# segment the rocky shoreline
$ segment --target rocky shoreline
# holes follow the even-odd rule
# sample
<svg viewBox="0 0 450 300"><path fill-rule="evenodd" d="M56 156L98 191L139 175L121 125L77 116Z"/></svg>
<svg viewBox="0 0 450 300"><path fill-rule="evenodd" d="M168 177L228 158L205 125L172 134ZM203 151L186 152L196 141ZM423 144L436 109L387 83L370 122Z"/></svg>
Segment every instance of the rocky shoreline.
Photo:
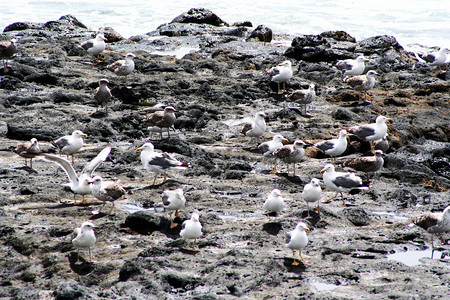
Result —
<svg viewBox="0 0 450 300"><path fill-rule="evenodd" d="M263 25L253 27L249 21L231 25L207 10L192 10L144 35L125 38L111 28L100 28L107 40L104 61L94 66L79 44L95 35L71 15L43 23L14 23L4 29L1 39L17 38L18 51L10 62L10 71L0 70L1 143L0 252L0 298L33 299L249 299L444 299L449 297L450 272L449 245L440 246L430 258L430 235L420 228L408 226L410 217L433 211L441 211L450 204L450 156L449 71L443 72L419 62L391 36L379 36L357 41L345 32L326 32L319 35L290 36L275 34ZM240 133L244 117L253 117L257 111L265 111L268 129L261 141L280 133L291 141L301 139L311 143L335 137L341 128L374 121L379 114L393 118L388 130L390 146L383 167L368 190L355 195L345 194L347 207L338 207L338 200L322 205L320 215L311 210L309 219L306 204L301 198L303 187L313 177L322 178L319 170L331 160L308 147L305 160L297 165L297 177L288 176L286 164L281 164L281 174L268 174L270 165L251 149L257 145ZM91 215L103 203L88 195L88 205L73 206L71 192L63 187L68 178L59 167L45 160L33 160L33 169L24 166L24 160L12 151L18 143L37 137L44 152L56 153L49 142L76 129L89 135L73 166L79 170L111 141L112 153L96 172L105 178L120 181L127 191L126 199L117 201L112 215ZM189 251L179 235L180 226L170 229L169 214L158 209L164 189L183 188L187 202L177 221L188 219L193 211L199 211L204 235L196 242L200 251ZM193 167L181 172L171 172L167 183L151 186L153 175L145 171L135 150L147 141L152 141L156 149L190 162ZM363 55L371 59L366 68L379 72L375 88L369 92L370 103L359 101L358 93L343 83L341 74L333 66L336 61ZM308 108L308 116L280 95L265 70L287 59L293 63L294 76L287 84L287 90L306 88L311 82L316 85L317 98ZM76 250L71 243L73 229L89 218L96 224L97 243L93 248L94 262L76 265ZM170 138L159 140L159 134L151 134L142 122L145 116L169 104L177 109L175 129ZM309 262L292 267L292 253L285 246L285 235L301 220L312 229L308 234L310 241L303 252ZM107 69L107 65L125 56L129 51L136 55L136 68L126 81L131 88L120 88L121 79ZM287 205L279 217L268 219L261 207L272 188L280 188ZM97 113L93 93L101 78L108 78L113 97L106 113ZM336 164L339 171L345 159L358 156L367 150L367 145L350 136L348 149ZM405 254L404 260L393 259L396 254ZM323 187L327 198L335 193Z"/></svg>

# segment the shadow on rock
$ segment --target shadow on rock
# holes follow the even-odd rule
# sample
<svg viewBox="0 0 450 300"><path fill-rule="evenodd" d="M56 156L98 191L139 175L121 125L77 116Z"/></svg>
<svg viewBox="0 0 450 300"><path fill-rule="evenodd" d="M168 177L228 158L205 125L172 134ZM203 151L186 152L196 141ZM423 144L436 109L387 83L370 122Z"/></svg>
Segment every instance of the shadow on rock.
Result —
<svg viewBox="0 0 450 300"><path fill-rule="evenodd" d="M77 265L78 255L76 252L71 252L68 257L69 265L70 263L70 268L77 274L81 276L87 275L88 274L92 272L95 268L94 264L91 262L86 261L81 255L79 258L80 263L81 261L81 265L79 262Z"/></svg>

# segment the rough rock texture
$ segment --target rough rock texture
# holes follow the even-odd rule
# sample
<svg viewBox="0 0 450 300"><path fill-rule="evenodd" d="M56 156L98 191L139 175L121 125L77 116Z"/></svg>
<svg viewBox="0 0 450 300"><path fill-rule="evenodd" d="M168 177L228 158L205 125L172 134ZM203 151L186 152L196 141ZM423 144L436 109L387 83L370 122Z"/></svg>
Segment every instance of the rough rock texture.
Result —
<svg viewBox="0 0 450 300"><path fill-rule="evenodd" d="M94 66L79 45L93 34L73 16L64 16L60 20L43 23L15 23L5 28L5 38L17 38L19 51L10 62L10 71L0 70L0 141L0 298L27 299L191 299L277 299L447 299L450 280L448 245L438 248L431 259L430 236L420 228L408 226L408 218L430 211L440 211L450 204L450 127L448 74L418 63L390 36L381 36L358 41L343 31L293 37L274 35L271 43L248 39L254 30L243 27L221 27L217 24L175 23L165 24L148 34L126 39L109 39L104 61ZM268 130L260 141L271 139L274 133L281 133L291 141L302 139L310 143L335 137L341 128L371 122L380 114L393 118L393 123L388 124L390 148L386 154L384 168L374 177L368 190L358 194L344 193L348 207L339 207L340 200L322 204L320 216L312 209L308 218L307 207L301 198L302 187L313 177L322 178L319 170L331 160L309 147L304 161L297 165L297 177L287 176L287 165L279 164L280 174L269 174L270 163L253 150L257 143L240 134L243 118L262 110L266 111ZM110 180L119 180L128 192L125 199L117 201L112 215L92 214L103 203L88 195L88 205L74 206L72 193L62 185L68 181L63 171L51 162L35 159L31 170L13 150L18 143L36 137L41 143L41 151L55 153L49 142L76 129L88 134L83 148L75 157L74 167L78 172L110 141L113 151L95 172ZM179 236L180 226L170 229L169 213L161 210L161 197L164 190L182 187L188 202L174 221L180 224L195 211L199 212L204 234L196 243L198 251L190 251ZM368 95L369 103L359 101L358 94L343 83L340 74L333 66L337 59L355 57L363 53L372 61L366 67L379 73L376 86ZM294 75L285 86L289 90L304 88L311 82L316 85L317 99L308 109L310 116L301 115L302 110L276 93L277 88L265 71L287 58L293 63ZM151 186L153 175L144 170L135 149L147 141L152 141L157 151L166 151L194 166L183 171L169 173L168 182ZM176 123L169 139L159 140L159 133L151 133L142 123L144 116L171 104L178 110ZM76 251L71 243L72 231L87 219L94 219L97 242L93 249L93 263L87 262L88 254L81 250L82 265L76 265ZM285 235L300 221L306 221L311 229L308 233L310 241L302 253L309 262L292 267L292 254L285 246ZM124 57L127 52L135 53L136 70L127 79L128 88L123 87L123 81L105 68L107 64ZM267 218L261 207L272 188L280 188L287 207L276 217ZM100 78L108 78L113 97L106 113L97 113L93 94ZM370 146L351 136L345 156L337 159L337 170L343 170L342 161L370 150ZM406 253L411 258L424 257L414 266L392 259L390 254ZM282 46L281 39L292 39L291 47ZM335 194L323 187L326 198Z"/></svg>

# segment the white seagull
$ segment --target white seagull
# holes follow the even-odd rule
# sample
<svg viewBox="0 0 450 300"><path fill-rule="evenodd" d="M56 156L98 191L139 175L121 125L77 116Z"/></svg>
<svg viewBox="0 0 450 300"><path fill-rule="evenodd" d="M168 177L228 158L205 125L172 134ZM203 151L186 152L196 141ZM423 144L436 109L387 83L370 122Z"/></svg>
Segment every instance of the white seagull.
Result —
<svg viewBox="0 0 450 300"><path fill-rule="evenodd" d="M111 151L111 146L108 144L97 156L84 167L79 177L70 162L65 159L55 155L44 153L40 154L45 157L44 158L57 164L61 166L64 170L70 181L70 183L66 184L71 189L74 194L74 204L78 204L75 201L75 194L82 194L82 204L86 204L85 195L90 194L91 192L91 187L90 183L92 180L92 176L94 171L100 164L106 160Z"/></svg>
<svg viewBox="0 0 450 300"><path fill-rule="evenodd" d="M442 234L450 231L450 206L447 206L443 212L439 212L431 213L419 216L409 220L414 224L422 228L431 234L432 244L432 249L434 249L434 234L437 234L440 238L442 243L444 244L444 241L441 235Z"/></svg>
<svg viewBox="0 0 450 300"><path fill-rule="evenodd" d="M341 193L342 203L340 206L345 206L345 201L342 192L348 192L352 190L364 190L369 188L362 185L362 179L353 173L349 172L339 172L335 171L334 165L330 164L326 164L320 172L323 173L323 180L325 185L330 189L336 192L335 196L329 199L322 201L325 203L337 197L338 193Z"/></svg>
<svg viewBox="0 0 450 300"><path fill-rule="evenodd" d="M254 120L252 122L246 123L243 127L241 131L241 133L245 135L253 138L262 136L265 132L266 130L266 125L265 118L266 116L264 112L258 112L255 116Z"/></svg>
<svg viewBox="0 0 450 300"><path fill-rule="evenodd" d="M274 152L282 147L283 147L283 141L288 142L288 140L284 138L281 134L277 134L271 139L273 140L262 143L258 146L258 149L264 157L268 157L272 156ZM271 173L278 173L278 170L276 169L277 163L277 159L275 156L274 167L270 172Z"/></svg>
<svg viewBox="0 0 450 300"><path fill-rule="evenodd" d="M119 60L107 66L107 69L115 73L116 75L125 77L125 84L126 82L126 77L133 72L135 68L135 64L133 60L133 59L137 57L135 55L131 53L127 53L125 59L126 60Z"/></svg>
<svg viewBox="0 0 450 300"><path fill-rule="evenodd" d="M270 218L269 214L273 212L277 214L282 211L284 207L284 203L283 198L279 189L276 188L271 191L263 205L263 209L267 212L267 216Z"/></svg>
<svg viewBox="0 0 450 300"><path fill-rule="evenodd" d="M336 67L340 70L343 71L343 75L345 76L352 75L362 75L365 69L365 62L369 62L369 60L362 56L360 56L356 59L351 59L341 60L336 63Z"/></svg>
<svg viewBox="0 0 450 300"><path fill-rule="evenodd" d="M350 76L346 76L343 81L351 86L356 90L364 93L364 100L366 100L367 96L367 91L372 89L375 85L376 81L374 76L379 74L374 71L375 70L371 70L366 73L366 75Z"/></svg>
<svg viewBox="0 0 450 300"><path fill-rule="evenodd" d="M41 151L38 141L36 138L32 138L29 142L21 143L23 144L18 144L14 152L25 159L25 166L27 166L27 158L31 159L30 160L30 168L32 168L32 159L36 157L36 155L40 153Z"/></svg>
<svg viewBox="0 0 450 300"><path fill-rule="evenodd" d="M202 226L199 220L199 214L197 213L193 213L190 219L183 222L183 228L180 232L180 236L185 239L187 240L187 245L188 250L196 250L195 247L196 239L202 236ZM192 249L190 247L190 240L194 239L194 245Z"/></svg>
<svg viewBox="0 0 450 300"><path fill-rule="evenodd" d="M154 146L151 142L147 142L142 146L136 149L137 152L141 152L140 157L143 167L148 171L156 173L152 186L156 183L158 173L164 174L164 178L161 184L167 181L167 171L173 170L184 169L191 166L190 163L182 162L178 160L170 155L166 153L159 153L154 151Z"/></svg>
<svg viewBox="0 0 450 300"><path fill-rule="evenodd" d="M93 228L96 227L93 222L89 221L85 221L81 226L80 228L76 228L74 232L78 235L72 240L72 244L76 247L77 251L77 262L74 264L80 264L82 263L79 258L79 248L84 248L82 249L88 248L89 251L90 261L92 261L91 248L96 242L96 237Z"/></svg>
<svg viewBox="0 0 450 300"><path fill-rule="evenodd" d="M125 193L126 195L126 190L116 182L112 181L105 181L99 176L95 176L91 182L91 187L92 195L99 200L103 201L103 204L99 211L94 213L99 214L105 205L107 201L112 202L112 206L108 214L112 214L111 213L114 207L114 201L119 200Z"/></svg>
<svg viewBox="0 0 450 300"><path fill-rule="evenodd" d="M99 54L103 52L104 51L106 47L105 40L106 40L103 34L99 33L101 34L97 34L95 38L84 42L81 45L82 48L86 50L87 53L95 57L96 58L98 58Z"/></svg>
<svg viewBox="0 0 450 300"><path fill-rule="evenodd" d="M269 69L267 72L271 77L272 75L271 81L273 81L277 83L278 89L278 94L280 94L280 83L284 84L283 85L283 90L287 90L285 85L288 80L293 76L292 65L290 61L286 60L278 65Z"/></svg>
<svg viewBox="0 0 450 300"><path fill-rule="evenodd" d="M72 157L72 164L74 163L74 159L73 155L77 152L82 148L84 143L83 141L83 137L87 137L87 135L80 130L74 130L71 135L63 136L56 140L51 143L53 146L57 148L60 154L64 154L68 157L70 154Z"/></svg>
<svg viewBox="0 0 450 300"><path fill-rule="evenodd" d="M438 52L428 53L426 54L418 53L418 56L426 62L431 66L436 66L438 67L440 71L442 71L441 66L443 66L445 63L447 59L447 49L443 47L442 46Z"/></svg>
<svg viewBox="0 0 450 300"><path fill-rule="evenodd" d="M343 129L344 130L340 130L339 134L339 138L322 141L315 144L313 146L321 151L325 154L331 156L334 161L336 157L341 155L346 151L347 147L347 131Z"/></svg>
<svg viewBox="0 0 450 300"><path fill-rule="evenodd" d="M384 116L378 116L375 121L375 123L368 124L355 126L351 127L347 129L349 133L356 135L360 139L364 141L369 141L367 142L378 140L383 138L386 134L388 128L385 121L392 121L392 119Z"/></svg>
<svg viewBox="0 0 450 300"><path fill-rule="evenodd" d="M308 243L308 238L305 232L310 230L304 222L299 222L295 228L295 229L287 233L287 234L290 238L289 242L285 245L290 249L291 249L293 253L293 257L294 261L293 261L292 265L296 266L300 263L296 261L295 256L295 251L297 250L302 263L309 262L303 258L301 252L303 248L305 248Z"/></svg>
<svg viewBox="0 0 450 300"><path fill-rule="evenodd" d="M186 200L182 188L177 188L179 189L171 190L166 190L163 192L162 201L163 201L164 209L167 210L174 211L174 215L170 214L170 218L171 222L170 228L175 228L178 224L173 222L173 219L179 215L179 209L183 208L185 206Z"/></svg>
<svg viewBox="0 0 450 300"><path fill-rule="evenodd" d="M302 193L302 197L305 202L307 203L308 209L308 217L310 217L309 210L309 203L316 202L317 202L317 212L320 213L320 207L319 202L323 197L322 190L321 188L319 179L315 178L312 178L310 182L304 186Z"/></svg>

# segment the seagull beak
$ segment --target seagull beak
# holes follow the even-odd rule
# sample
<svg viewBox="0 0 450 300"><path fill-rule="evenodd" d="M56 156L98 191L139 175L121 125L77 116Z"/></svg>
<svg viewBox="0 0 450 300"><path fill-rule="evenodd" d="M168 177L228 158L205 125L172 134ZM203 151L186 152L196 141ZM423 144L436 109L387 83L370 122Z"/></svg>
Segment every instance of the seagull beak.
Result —
<svg viewBox="0 0 450 300"><path fill-rule="evenodd" d="M325 169L323 169L319 172L322 173L326 172L325 171Z"/></svg>
<svg viewBox="0 0 450 300"><path fill-rule="evenodd" d="M307 226L305 229L306 231L310 231L310 230Z"/></svg>
<svg viewBox="0 0 450 300"><path fill-rule="evenodd" d="M87 134L83 134L80 136L87 137Z"/></svg>
<svg viewBox="0 0 450 300"><path fill-rule="evenodd" d="M282 141L287 142L289 142L289 140L285 138L283 139L282 140Z"/></svg>
<svg viewBox="0 0 450 300"><path fill-rule="evenodd" d="M366 59L365 62L370 62L370 60L368 59Z"/></svg>
<svg viewBox="0 0 450 300"><path fill-rule="evenodd" d="M140 147L136 149L136 152L139 152L143 150L142 147Z"/></svg>

